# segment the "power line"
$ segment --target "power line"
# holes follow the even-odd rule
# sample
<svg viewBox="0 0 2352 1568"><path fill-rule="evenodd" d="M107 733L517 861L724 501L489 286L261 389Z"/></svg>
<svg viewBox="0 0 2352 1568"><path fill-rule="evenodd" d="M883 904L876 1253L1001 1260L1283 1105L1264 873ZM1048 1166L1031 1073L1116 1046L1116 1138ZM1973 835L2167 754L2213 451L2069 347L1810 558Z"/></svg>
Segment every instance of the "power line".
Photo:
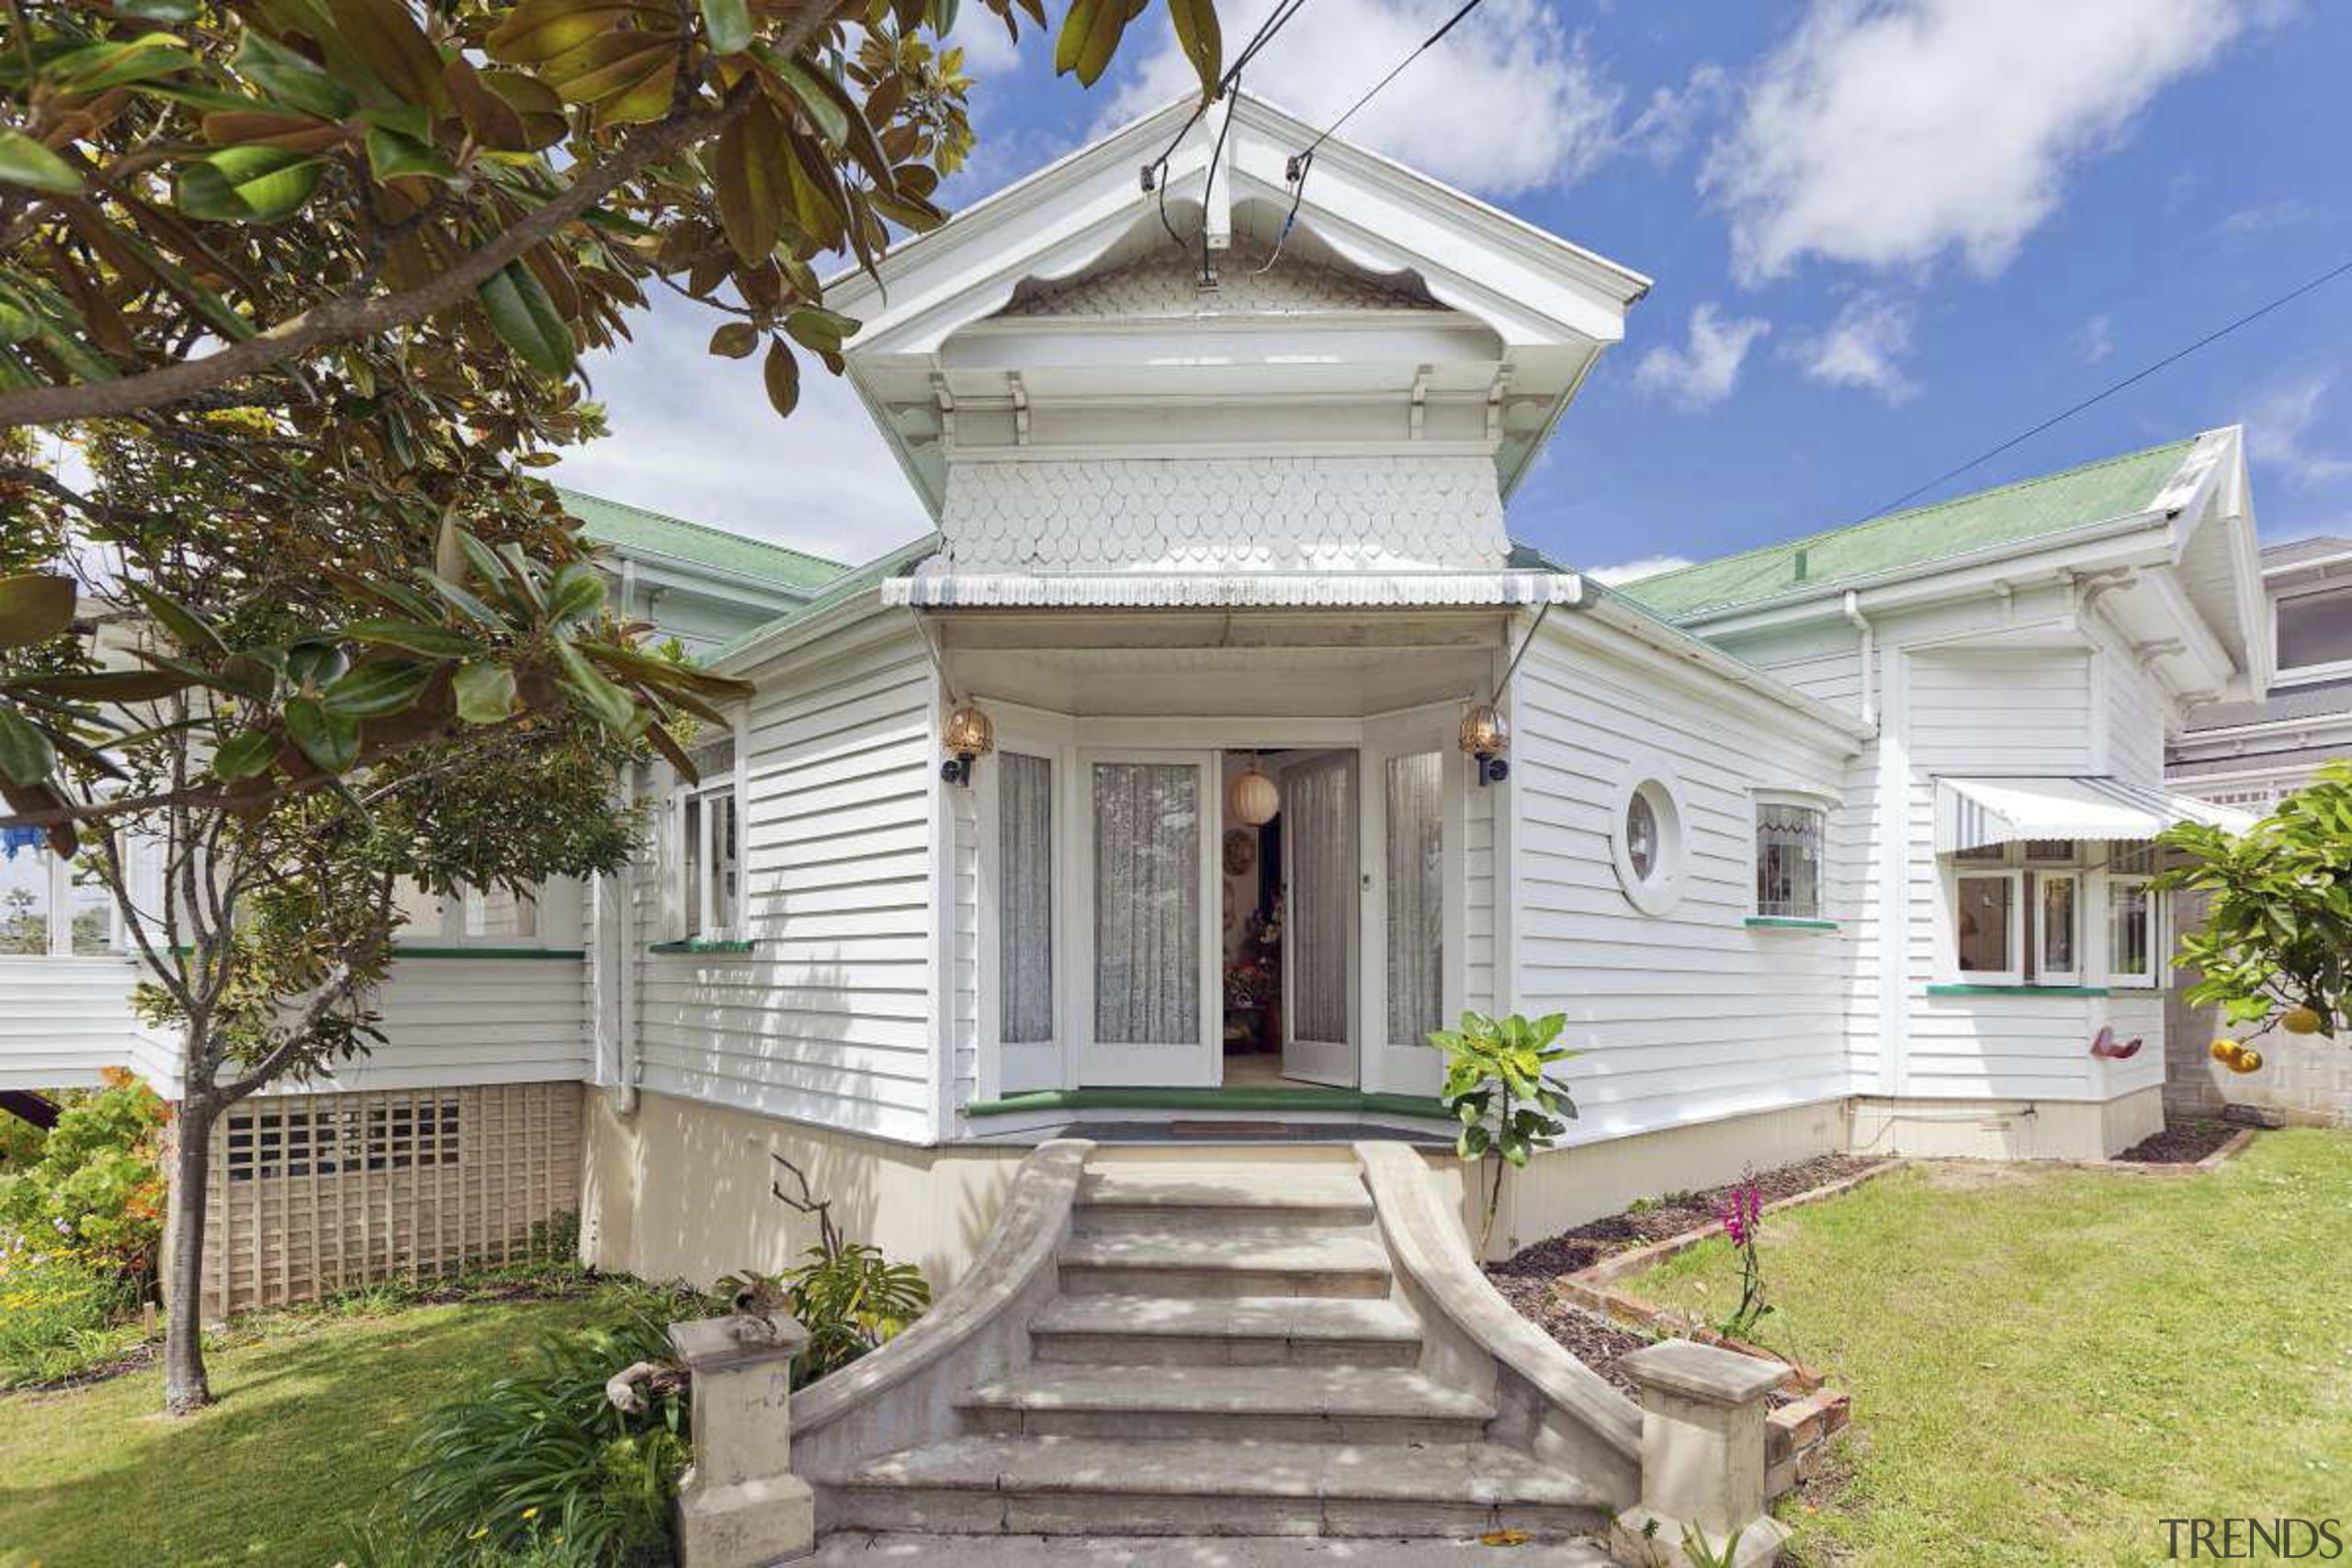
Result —
<svg viewBox="0 0 2352 1568"><path fill-rule="evenodd" d="M1419 57L1441 41L1483 1L1466 0L1442 25L1408 53L1335 119L1323 129L1306 148L1287 160L1285 175L1294 187L1293 200L1279 232L1272 254L1258 272L1269 271L1279 260L1283 244L1295 223L1303 197L1305 184L1316 153L1322 144Z"/></svg>
<svg viewBox="0 0 2352 1568"><path fill-rule="evenodd" d="M1224 97L1238 88L1242 72L1303 7L1306 0L1278 0L1230 65L1219 77L1215 92L1204 96L1159 153L1142 166L1141 176L1146 190L1155 192L1160 222L1173 242L1181 247L1188 243L1176 231L1166 212L1166 170L1175 150L1199 122L1209 103ZM1230 123L1229 115L1219 132L1204 190L1204 209ZM1205 222L1203 224L1203 243L1205 247Z"/></svg>
<svg viewBox="0 0 2352 1568"><path fill-rule="evenodd" d="M2352 260L2347 260L2124 378L1894 499L1846 526L1872 521L2117 394L2351 271Z"/></svg>

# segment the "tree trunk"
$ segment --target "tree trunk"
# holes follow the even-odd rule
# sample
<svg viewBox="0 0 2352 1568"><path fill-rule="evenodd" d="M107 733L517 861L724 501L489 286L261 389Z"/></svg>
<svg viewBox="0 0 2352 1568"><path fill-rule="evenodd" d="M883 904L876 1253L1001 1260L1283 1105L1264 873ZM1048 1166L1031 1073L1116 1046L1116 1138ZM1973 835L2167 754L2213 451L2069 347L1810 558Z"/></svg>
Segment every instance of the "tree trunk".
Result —
<svg viewBox="0 0 2352 1568"><path fill-rule="evenodd" d="M221 1108L217 1097L208 1093L184 1100L175 1131L175 1167L168 1199L165 1238L167 1258L164 1406L166 1415L183 1416L212 1402L201 1345L204 1241L211 1133Z"/></svg>

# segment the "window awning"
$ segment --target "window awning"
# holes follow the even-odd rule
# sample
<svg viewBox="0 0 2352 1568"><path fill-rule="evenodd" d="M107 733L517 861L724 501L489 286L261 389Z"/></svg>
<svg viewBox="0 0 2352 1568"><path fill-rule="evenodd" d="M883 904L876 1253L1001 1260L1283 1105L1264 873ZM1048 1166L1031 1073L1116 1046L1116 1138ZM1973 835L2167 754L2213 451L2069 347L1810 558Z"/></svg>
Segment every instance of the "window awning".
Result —
<svg viewBox="0 0 2352 1568"><path fill-rule="evenodd" d="M2196 821L2243 832L2257 819L2248 813L2102 776L2036 776L1991 778L1939 778L1937 782L1937 852L1941 854L2023 840L2059 840L2103 841L2147 840L2177 822Z"/></svg>

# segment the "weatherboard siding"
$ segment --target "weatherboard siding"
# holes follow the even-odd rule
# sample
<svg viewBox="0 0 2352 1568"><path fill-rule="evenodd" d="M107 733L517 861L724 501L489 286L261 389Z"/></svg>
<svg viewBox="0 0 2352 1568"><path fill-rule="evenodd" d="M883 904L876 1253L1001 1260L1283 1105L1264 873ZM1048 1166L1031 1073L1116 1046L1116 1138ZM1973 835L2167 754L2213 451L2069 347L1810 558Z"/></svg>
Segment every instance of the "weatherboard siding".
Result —
<svg viewBox="0 0 2352 1568"><path fill-rule="evenodd" d="M137 1026L128 1002L139 971L124 957L0 957L0 1089L41 1089L95 1086L105 1068L132 1066L137 1054Z"/></svg>
<svg viewBox="0 0 2352 1568"><path fill-rule="evenodd" d="M1548 627L1530 650L1514 682L1519 727L1510 788L1516 794L1517 844L1504 873L1515 911L1519 1010L1568 1015L1564 1043L1587 1053L1566 1067L1581 1112L1570 1141L1584 1142L1842 1097L1849 1092L1849 946L1843 931L1758 930L1744 923L1754 911L1752 790L1793 789L1836 795L1848 761L1791 724L1768 722L1702 672L1663 676L1609 630L1581 624L1572 632ZM1681 781L1687 812L1685 883L1680 901L1663 916L1642 913L1621 892L1611 860L1618 777L1636 753L1663 759ZM1830 916L1841 919L1854 899L1850 874L1833 861L1826 897Z"/></svg>
<svg viewBox="0 0 2352 1568"><path fill-rule="evenodd" d="M754 944L749 953L660 953L659 897L639 895L641 1085L648 1090L911 1143L931 1137L934 903L931 877L935 762L930 735L936 695L932 668L917 632L904 616L872 616L751 671L758 685L748 725L743 936Z"/></svg>

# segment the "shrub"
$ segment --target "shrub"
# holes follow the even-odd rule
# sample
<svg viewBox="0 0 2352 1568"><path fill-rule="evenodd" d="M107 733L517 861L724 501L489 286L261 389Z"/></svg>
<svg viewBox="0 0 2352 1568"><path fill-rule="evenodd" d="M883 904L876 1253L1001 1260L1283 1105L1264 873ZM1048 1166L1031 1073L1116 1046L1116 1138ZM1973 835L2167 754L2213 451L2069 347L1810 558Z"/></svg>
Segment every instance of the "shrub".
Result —
<svg viewBox="0 0 2352 1568"><path fill-rule="evenodd" d="M616 1328L552 1335L542 1340L536 1370L495 1381L426 1418L401 1482L405 1517L400 1550L424 1554L379 1562L580 1564L582 1568L628 1568L668 1562L672 1550L670 1512L680 1472L689 1459L684 1393L654 1388L634 1414L617 1409L605 1395L605 1380L636 1361L662 1359L668 1354L665 1316L638 1310Z"/></svg>
<svg viewBox="0 0 2352 1568"><path fill-rule="evenodd" d="M139 1337L136 1328L118 1325L123 1315L137 1307L139 1288L105 1259L92 1260L63 1247L40 1251L23 1246L0 1255L0 1388L62 1379L121 1353Z"/></svg>
<svg viewBox="0 0 2352 1568"><path fill-rule="evenodd" d="M170 1109L153 1090L129 1074L110 1068L105 1088L67 1103L29 1164L0 1174L0 1228L38 1246L63 1245L141 1282L152 1277L163 1224L165 1185L159 1160Z"/></svg>
<svg viewBox="0 0 2352 1568"><path fill-rule="evenodd" d="M1517 1013L1501 1020L1465 1011L1456 1031L1434 1031L1427 1038L1445 1057L1441 1100L1461 1126L1456 1153L1464 1159L1485 1156L1491 1167L1491 1181L1480 1244L1482 1253L1492 1235L1505 1165L1522 1168L1538 1147L1564 1134L1577 1110L1566 1089L1549 1077L1553 1066L1583 1053L1553 1044L1567 1023L1565 1014L1551 1014L1532 1022Z"/></svg>

